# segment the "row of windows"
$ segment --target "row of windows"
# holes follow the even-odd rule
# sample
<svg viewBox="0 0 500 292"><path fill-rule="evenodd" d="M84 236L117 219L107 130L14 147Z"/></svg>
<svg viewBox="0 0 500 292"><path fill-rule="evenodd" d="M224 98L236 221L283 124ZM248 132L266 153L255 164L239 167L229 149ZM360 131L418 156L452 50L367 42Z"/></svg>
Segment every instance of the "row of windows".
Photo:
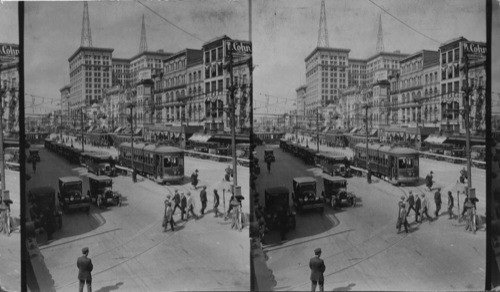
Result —
<svg viewBox="0 0 500 292"><path fill-rule="evenodd" d="M457 49L451 50L447 52L442 53L441 56L441 63L444 64L452 62L456 62L459 61L460 57L459 50L457 47Z"/></svg>
<svg viewBox="0 0 500 292"><path fill-rule="evenodd" d="M223 57L223 48L221 47L217 48L216 48L209 51L205 51L205 57L204 62L206 63L210 63L216 61L221 61Z"/></svg>

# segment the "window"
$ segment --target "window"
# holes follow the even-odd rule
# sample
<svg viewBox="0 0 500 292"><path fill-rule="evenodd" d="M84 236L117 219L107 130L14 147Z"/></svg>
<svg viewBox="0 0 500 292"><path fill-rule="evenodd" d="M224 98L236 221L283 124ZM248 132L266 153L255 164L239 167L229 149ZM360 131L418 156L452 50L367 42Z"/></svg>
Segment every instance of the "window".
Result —
<svg viewBox="0 0 500 292"><path fill-rule="evenodd" d="M455 49L454 52L454 60L457 61L459 60L459 49Z"/></svg>
<svg viewBox="0 0 500 292"><path fill-rule="evenodd" d="M455 93L459 93L460 91L459 86L459 82L457 81L455 82L454 83L454 91Z"/></svg>
<svg viewBox="0 0 500 292"><path fill-rule="evenodd" d="M221 79L219 80L218 81L218 91L221 92L223 91L223 80Z"/></svg>
<svg viewBox="0 0 500 292"><path fill-rule="evenodd" d="M442 53L442 63L445 64L446 62L446 53Z"/></svg>
<svg viewBox="0 0 500 292"><path fill-rule="evenodd" d="M446 92L446 84L443 84L441 85L442 89L441 87L441 93L444 95Z"/></svg>
<svg viewBox="0 0 500 292"><path fill-rule="evenodd" d="M205 84L205 91L206 93L210 93L210 84L211 83L207 82Z"/></svg>

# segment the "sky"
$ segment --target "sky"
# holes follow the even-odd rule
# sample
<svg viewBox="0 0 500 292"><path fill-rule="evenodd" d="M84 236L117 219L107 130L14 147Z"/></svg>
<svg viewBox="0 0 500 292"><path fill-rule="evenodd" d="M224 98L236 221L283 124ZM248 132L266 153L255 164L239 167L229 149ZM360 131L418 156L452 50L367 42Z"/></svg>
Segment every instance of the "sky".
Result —
<svg viewBox="0 0 500 292"><path fill-rule="evenodd" d="M10 43L19 44L18 16L18 3L14 2L0 1L0 43Z"/></svg>
<svg viewBox="0 0 500 292"><path fill-rule="evenodd" d="M148 50L155 51L162 49L166 52L176 53L186 48L199 49L205 42L225 34L234 39L249 40L249 9L247 0L213 0L203 1L187 0L185 1L141 1L146 5L172 23L195 36L195 38L178 29L149 10L138 2L120 1L88 1L88 7L93 47L114 48L113 58L129 58L138 54L141 34L142 14L145 18ZM26 113L43 113L55 108L60 99L60 90L65 84L69 84L69 67L68 58L80 47L83 12L83 2L60 2L25 2L25 74L26 90ZM38 107L32 107L33 99L31 95L45 97L45 105ZM35 105L39 103L40 98L35 98ZM58 99L51 104L50 99Z"/></svg>
<svg viewBox="0 0 500 292"><path fill-rule="evenodd" d="M472 41L486 42L486 9L484 0L418 0L325 0L329 47L350 49L349 58L367 58L375 54L380 14L382 19L384 49L390 52L399 50L403 53L411 54L423 49L438 50L440 44L457 37L463 36ZM252 29L253 40L254 84L254 113L281 113L291 110L296 97L296 89L305 83L305 59L317 45L321 5L321 0L257 0L252 3L253 10ZM425 37L411 30L373 4L375 3L414 29L430 38Z"/></svg>

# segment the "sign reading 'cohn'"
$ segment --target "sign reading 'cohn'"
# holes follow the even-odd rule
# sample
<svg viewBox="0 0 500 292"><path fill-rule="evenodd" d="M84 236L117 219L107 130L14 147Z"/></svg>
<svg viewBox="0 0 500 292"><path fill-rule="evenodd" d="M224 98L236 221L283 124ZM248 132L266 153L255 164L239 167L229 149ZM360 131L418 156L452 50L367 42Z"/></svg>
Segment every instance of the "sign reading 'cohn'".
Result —
<svg viewBox="0 0 500 292"><path fill-rule="evenodd" d="M226 48L228 52L242 53L245 54L252 54L252 46L251 42L243 41L228 41L230 40L226 41Z"/></svg>
<svg viewBox="0 0 500 292"><path fill-rule="evenodd" d="M463 45L463 49L465 53L470 54L482 55L486 55L487 51L487 49L486 44L477 43L473 42L464 42Z"/></svg>
<svg viewBox="0 0 500 292"><path fill-rule="evenodd" d="M0 56L5 57L19 57L20 52L19 47L18 45L8 44L1 44L0 42Z"/></svg>

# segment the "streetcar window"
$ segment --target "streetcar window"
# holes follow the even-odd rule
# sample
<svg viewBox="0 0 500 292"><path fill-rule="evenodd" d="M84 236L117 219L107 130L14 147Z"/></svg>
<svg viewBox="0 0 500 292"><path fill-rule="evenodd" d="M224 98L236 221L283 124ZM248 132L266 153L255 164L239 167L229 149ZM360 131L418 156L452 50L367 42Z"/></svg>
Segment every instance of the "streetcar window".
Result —
<svg viewBox="0 0 500 292"><path fill-rule="evenodd" d="M165 157L164 160L164 167L171 167L171 162L169 158L167 157Z"/></svg>

